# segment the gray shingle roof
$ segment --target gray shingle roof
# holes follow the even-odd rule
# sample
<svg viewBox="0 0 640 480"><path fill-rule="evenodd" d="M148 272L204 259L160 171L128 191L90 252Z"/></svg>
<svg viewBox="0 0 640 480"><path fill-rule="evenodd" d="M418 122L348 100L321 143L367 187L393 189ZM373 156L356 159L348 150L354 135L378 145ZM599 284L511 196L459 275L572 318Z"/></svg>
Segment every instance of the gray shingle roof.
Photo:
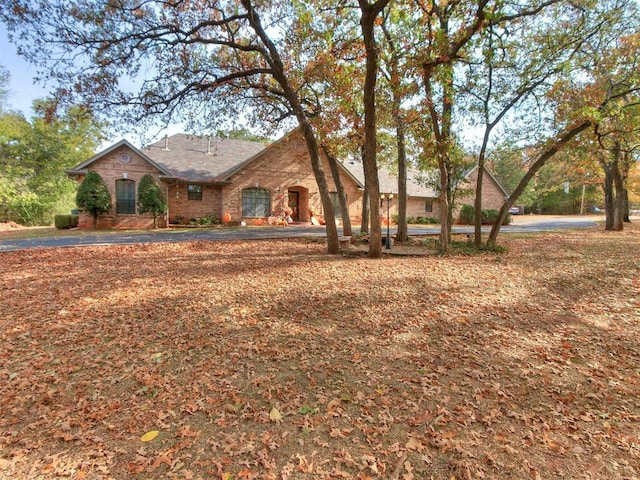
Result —
<svg viewBox="0 0 640 480"><path fill-rule="evenodd" d="M408 196L415 197L435 198L439 195L432 187L424 186L421 180L425 175L425 173L409 170L407 174L407 192ZM397 175L384 166L378 165L378 171L380 193L389 193L398 194L398 180ZM364 174L363 167L361 162L346 162L342 165L364 186Z"/></svg>
<svg viewBox="0 0 640 480"><path fill-rule="evenodd" d="M185 134L175 134L152 144L140 150L168 173L170 177L186 181L199 182L212 182L225 181L231 171L240 164L246 161L265 149L265 145L258 142L239 140L210 138Z"/></svg>
<svg viewBox="0 0 640 480"><path fill-rule="evenodd" d="M252 141L214 138L180 133L166 137L139 150L124 139L68 171L71 175L81 173L93 162L121 146L126 146L139 152L146 160L159 169L163 177L194 183L206 183L227 182L231 175L251 162L259 155L281 142L286 141L291 133L268 146L261 143ZM439 195L433 188L424 185L425 173L411 170L408 173L407 190L408 196L415 197L435 198ZM398 193L397 175L384 166L379 166L380 193ZM362 187L364 183L364 174L361 162L346 162L341 164Z"/></svg>

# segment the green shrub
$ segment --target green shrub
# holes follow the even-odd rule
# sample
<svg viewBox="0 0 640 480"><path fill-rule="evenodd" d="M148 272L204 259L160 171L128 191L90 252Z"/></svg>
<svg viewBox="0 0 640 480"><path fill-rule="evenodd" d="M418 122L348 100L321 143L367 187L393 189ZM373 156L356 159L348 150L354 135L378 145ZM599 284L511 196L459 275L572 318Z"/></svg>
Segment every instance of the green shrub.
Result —
<svg viewBox="0 0 640 480"><path fill-rule="evenodd" d="M434 217L426 217L421 216L417 217L416 222L418 224L439 224L439 219Z"/></svg>
<svg viewBox="0 0 640 480"><path fill-rule="evenodd" d="M460 212L460 223L468 225L473 225L475 222L475 207L468 205L463 205ZM484 225L493 225L497 221L499 214L499 210L489 209L480 211L482 219L481 223ZM512 215L508 214L503 224L507 225L511 223L511 216Z"/></svg>
<svg viewBox="0 0 640 480"><path fill-rule="evenodd" d="M146 174L141 179L138 190L138 197L137 201L139 214L149 212L153 215L153 224L154 228L157 228L157 218L159 215L167 212L167 204L160 188L152 175Z"/></svg>
<svg viewBox="0 0 640 480"><path fill-rule="evenodd" d="M86 175L79 187L76 196L76 204L79 210L91 214L93 219L93 228L95 229L97 225L97 219L100 214L108 212L111 208L111 197L107 185L99 174L93 171L89 171Z"/></svg>
<svg viewBox="0 0 640 480"><path fill-rule="evenodd" d="M482 224L488 225L492 225L495 224L498 219L499 213L497 210L490 209L488 210L482 210L481 212L482 220Z"/></svg>
<svg viewBox="0 0 640 480"><path fill-rule="evenodd" d="M460 223L470 225L475 223L474 219L475 215L475 208L470 205L463 205L460 211Z"/></svg>
<svg viewBox="0 0 640 480"><path fill-rule="evenodd" d="M434 217L429 217L420 216L416 217L408 217L407 219L407 223L410 224L420 224L424 225L433 224L439 224L439 219Z"/></svg>
<svg viewBox="0 0 640 480"><path fill-rule="evenodd" d="M77 227L79 222L79 216L72 214L65 214L63 215L55 215L54 220L54 224L56 228L61 229L68 229Z"/></svg>
<svg viewBox="0 0 640 480"><path fill-rule="evenodd" d="M50 224L52 219L50 210L51 205L44 201L40 197L30 192L29 193L17 196L9 201L7 206L17 224L28 226L45 225Z"/></svg>
<svg viewBox="0 0 640 480"><path fill-rule="evenodd" d="M213 225L218 224L220 223L215 214L209 214L199 219L199 223L200 225L209 226Z"/></svg>

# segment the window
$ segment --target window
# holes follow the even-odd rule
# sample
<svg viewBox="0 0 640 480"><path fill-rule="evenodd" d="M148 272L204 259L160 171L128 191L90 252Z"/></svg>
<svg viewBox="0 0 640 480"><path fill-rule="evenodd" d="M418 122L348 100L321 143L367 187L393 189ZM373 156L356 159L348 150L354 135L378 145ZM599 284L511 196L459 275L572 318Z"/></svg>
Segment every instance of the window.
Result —
<svg viewBox="0 0 640 480"><path fill-rule="evenodd" d="M269 216L271 208L271 196L269 190L258 188L247 188L242 191L242 217L265 217Z"/></svg>
<svg viewBox="0 0 640 480"><path fill-rule="evenodd" d="M433 212L433 199L429 198L425 199L425 212Z"/></svg>
<svg viewBox="0 0 640 480"><path fill-rule="evenodd" d="M116 214L136 214L135 205L135 182L132 180L124 179L116 180Z"/></svg>
<svg viewBox="0 0 640 480"><path fill-rule="evenodd" d="M187 185L188 195L188 200L196 200L201 201L202 199L202 185L189 184Z"/></svg>
<svg viewBox="0 0 640 480"><path fill-rule="evenodd" d="M334 209L335 214L335 218L339 219L342 218L342 212L340 206L339 198L339 194L336 192L330 192L331 201Z"/></svg>

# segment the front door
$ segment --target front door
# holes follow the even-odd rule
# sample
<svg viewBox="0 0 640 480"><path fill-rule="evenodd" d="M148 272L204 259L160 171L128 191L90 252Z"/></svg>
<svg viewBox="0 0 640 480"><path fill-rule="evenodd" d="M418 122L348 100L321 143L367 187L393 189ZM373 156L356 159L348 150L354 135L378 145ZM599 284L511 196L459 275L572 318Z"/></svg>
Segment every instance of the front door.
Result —
<svg viewBox="0 0 640 480"><path fill-rule="evenodd" d="M295 221L300 221L299 214L299 204L300 196L299 192L288 190L288 205L292 210L291 218Z"/></svg>

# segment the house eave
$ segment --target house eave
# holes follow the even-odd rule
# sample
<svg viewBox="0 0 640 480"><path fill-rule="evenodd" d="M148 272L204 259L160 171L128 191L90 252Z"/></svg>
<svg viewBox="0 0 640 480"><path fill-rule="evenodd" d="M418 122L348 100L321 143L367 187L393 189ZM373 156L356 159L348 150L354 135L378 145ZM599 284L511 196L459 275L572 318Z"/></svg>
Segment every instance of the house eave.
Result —
<svg viewBox="0 0 640 480"><path fill-rule="evenodd" d="M177 176L167 175L160 175L159 179L166 182L174 184L192 184L196 185L219 186L224 186L232 184L232 182L228 180L220 180L216 179L204 180L196 180Z"/></svg>
<svg viewBox="0 0 640 480"><path fill-rule="evenodd" d="M168 175L169 173L165 168L157 163L141 150L137 148L125 139L123 139L91 157L91 158L77 165L73 168L65 171L70 175L86 174L90 165L114 151L121 147L125 147L131 150L140 156L144 160L159 171L162 174Z"/></svg>
<svg viewBox="0 0 640 480"><path fill-rule="evenodd" d="M66 172L65 173L70 176L78 176L85 175L87 174L89 170L87 169L68 169L64 171Z"/></svg>

